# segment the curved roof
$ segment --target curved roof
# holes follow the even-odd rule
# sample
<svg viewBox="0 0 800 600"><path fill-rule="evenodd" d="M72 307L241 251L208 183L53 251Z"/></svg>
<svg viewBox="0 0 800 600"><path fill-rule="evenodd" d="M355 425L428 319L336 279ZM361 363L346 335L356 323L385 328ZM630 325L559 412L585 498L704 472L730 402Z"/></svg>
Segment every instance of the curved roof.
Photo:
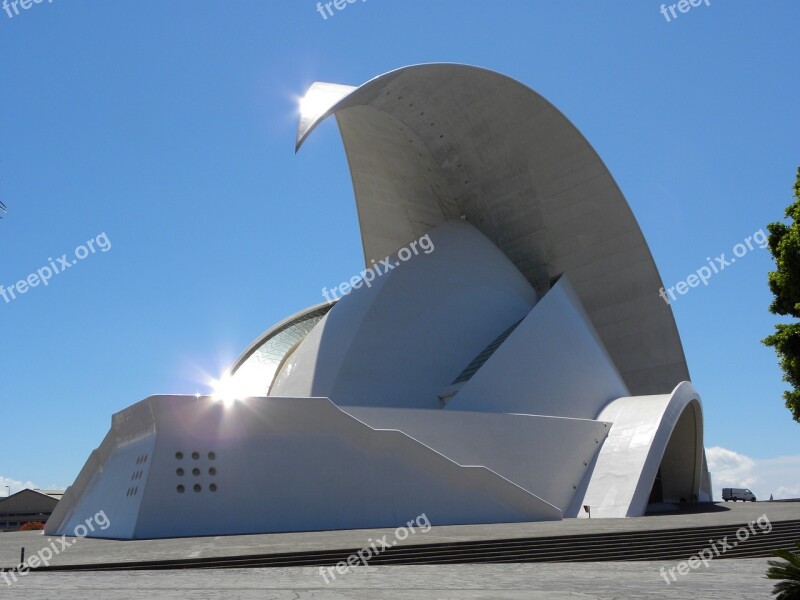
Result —
<svg viewBox="0 0 800 600"><path fill-rule="evenodd" d="M294 314L271 327L257 338L236 360L230 370L231 376L247 382L250 393L267 395L279 368L288 354L294 349L329 311L335 303L321 303Z"/></svg>
<svg viewBox="0 0 800 600"><path fill-rule="evenodd" d="M604 163L576 127L542 96L518 82L493 71L464 65L430 64L402 68L377 77L357 88L323 83L314 84L306 94L297 139L298 149L321 120L335 114L343 140L354 187L366 264L384 258L446 220L463 217L473 224L505 253L542 297L556 278L567 272L579 297L632 394L666 393L690 377L671 309L658 295L662 281L634 215Z"/></svg>

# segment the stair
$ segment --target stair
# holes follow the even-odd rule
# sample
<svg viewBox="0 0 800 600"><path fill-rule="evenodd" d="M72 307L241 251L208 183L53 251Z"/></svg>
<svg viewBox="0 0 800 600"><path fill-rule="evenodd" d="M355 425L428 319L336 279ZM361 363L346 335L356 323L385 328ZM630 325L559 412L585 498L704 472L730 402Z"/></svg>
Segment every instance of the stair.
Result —
<svg viewBox="0 0 800 600"><path fill-rule="evenodd" d="M738 542L735 532L743 526L734 525L583 535L408 545L389 548L369 560L369 565L434 565L476 563L589 562L622 561L659 561L672 562L686 560L727 536L727 543L734 547L722 553L721 543L716 544L720 552L719 559L753 558L770 557L773 550L781 548L793 550L795 542L800 540L800 520L772 522L772 532L764 533L756 525L746 541ZM40 571L100 571L277 567L332 566L354 554L359 549L344 549L257 555L115 563L50 566L31 570Z"/></svg>

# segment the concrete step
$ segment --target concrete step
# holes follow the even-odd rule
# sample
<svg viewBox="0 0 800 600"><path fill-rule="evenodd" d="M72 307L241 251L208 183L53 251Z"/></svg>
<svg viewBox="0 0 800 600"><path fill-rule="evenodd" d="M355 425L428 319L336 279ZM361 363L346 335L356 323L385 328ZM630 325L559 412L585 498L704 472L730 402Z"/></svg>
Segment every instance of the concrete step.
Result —
<svg viewBox="0 0 800 600"><path fill-rule="evenodd" d="M718 526L567 536L394 546L369 559L369 565L400 565L484 563L643 561L650 560L679 561L687 559L715 543L720 551L719 559L769 557L776 548L794 549L794 543L800 539L800 520L773 522L771 533L763 533L756 524L747 541L737 541L736 533L743 525ZM99 571L218 568L250 568L304 566L329 566L348 559L360 549L331 550L207 558L54 566L34 569L38 571ZM722 553L721 545L716 542L726 537L731 548Z"/></svg>

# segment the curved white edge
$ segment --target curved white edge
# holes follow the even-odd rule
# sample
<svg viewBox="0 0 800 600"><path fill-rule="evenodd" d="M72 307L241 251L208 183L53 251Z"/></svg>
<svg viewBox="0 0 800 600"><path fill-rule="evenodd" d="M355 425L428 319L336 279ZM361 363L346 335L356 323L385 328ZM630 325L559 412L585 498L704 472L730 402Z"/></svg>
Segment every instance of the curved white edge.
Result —
<svg viewBox="0 0 800 600"><path fill-rule="evenodd" d="M711 474L708 470L708 464L706 454L704 448L702 463L702 480L699 493L699 501L709 503L713 502L713 488Z"/></svg>
<svg viewBox="0 0 800 600"><path fill-rule="evenodd" d="M430 63L403 67L378 76L347 93L321 114L301 120L297 138L298 149L321 121L334 114L337 118L353 181L366 263L395 251L424 233L426 225L461 216L480 224L483 232L507 254L541 295L555 276L569 272L585 307L632 394L662 394L690 375L672 311L657 295L663 283L650 250L632 210L604 162L584 135L559 109L524 83L492 70L464 64ZM483 112L497 115L496 131L505 141L483 152L505 151L531 169L548 167L546 173L538 173L538 188L525 178L503 179L500 185L481 180L483 169L493 165L474 145L492 138L483 133L483 138L443 117L459 114L458 98L447 96L447 88L481 83L488 91L509 82L517 105L487 94ZM408 142L424 144L427 154L414 150L394 131L408 109L399 97L383 101L395 81L398 93L407 88L412 96L417 84L431 95L430 104L443 123L442 134L430 139L431 132L414 129ZM510 222L494 209L513 200L515 209L528 211L527 227L540 227L543 218L553 231L549 247L533 232ZM550 152L542 141L522 139L519 132L539 122L548 133L558 132ZM596 211L598 202L606 203L605 230L624 222L627 228L617 235L603 235L587 212ZM403 182L403 193L382 187L393 175ZM373 162L376 147L386 153L385 161ZM494 200L473 197L476 185ZM470 171L463 179L456 171L463 163ZM438 140L446 134L455 141L441 146ZM569 231L581 231L580 239L570 239ZM579 207L588 218L577 218L574 213ZM373 138L376 127L388 135ZM452 109L439 106L444 98ZM535 196L536 202L521 201ZM437 95L436 81L442 89Z"/></svg>
<svg viewBox="0 0 800 600"><path fill-rule="evenodd" d="M591 517L612 518L643 516L660 466L679 420L686 411L694 411L694 441L690 448L691 458L684 467L685 471L680 475L682 484L690 489L690 495L699 498L703 474L703 426L701 401L698 393L690 382L679 383L671 394L620 398L609 403L600 413L598 420L613 422L611 430L584 484L585 494L576 494L576 500L567 512L567 516L588 517L581 507L590 506Z"/></svg>
<svg viewBox="0 0 800 600"><path fill-rule="evenodd" d="M402 408L441 408L440 393L494 340L513 323L525 318L537 301L536 292L510 260L473 225L460 219L440 224L428 233L430 253L420 255L345 295L297 348L276 376L269 396L329 397L339 405L380 406ZM610 394L604 401L627 393ZM401 262L394 254L389 264ZM499 404L494 410L503 411Z"/></svg>
<svg viewBox="0 0 800 600"><path fill-rule="evenodd" d="M353 86L322 82L315 82L309 87L300 103L300 118L296 138L295 152L297 152L307 136L330 112L340 101L358 88Z"/></svg>
<svg viewBox="0 0 800 600"><path fill-rule="evenodd" d="M532 89L515 79L498 71L474 65L463 63L435 62L431 63L421 63L400 67L379 75L358 86L351 86L321 82L312 83L306 93L307 97L309 93L320 94L326 94L332 102L329 107L314 114L304 120L302 113L298 124L295 151L297 152L320 123L339 111L350 106L360 104L363 98L362 94L367 94L376 86L410 70L429 67L451 67L471 69L477 72L487 73L512 82L526 88L535 93ZM341 96L336 99L336 91L340 91Z"/></svg>
<svg viewBox="0 0 800 600"><path fill-rule="evenodd" d="M299 311L287 317L273 325L256 338L247 347L237 358L228 371L232 376L257 349L270 337L289 323L303 316L316 311L328 305L333 306L337 301L332 302L322 302Z"/></svg>

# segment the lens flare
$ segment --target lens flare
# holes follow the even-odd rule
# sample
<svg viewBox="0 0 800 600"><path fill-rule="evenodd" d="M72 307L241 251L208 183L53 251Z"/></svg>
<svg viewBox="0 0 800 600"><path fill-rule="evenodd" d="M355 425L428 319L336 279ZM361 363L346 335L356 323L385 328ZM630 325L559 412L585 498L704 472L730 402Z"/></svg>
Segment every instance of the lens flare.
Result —
<svg viewBox="0 0 800 600"><path fill-rule="evenodd" d="M208 383L212 390L211 396L214 401L223 403L226 406L230 406L234 403L251 397L264 396L263 385L259 385L259 381L253 381L254 377L249 377L247 371L238 372L233 375L226 373L218 380L212 380Z"/></svg>

